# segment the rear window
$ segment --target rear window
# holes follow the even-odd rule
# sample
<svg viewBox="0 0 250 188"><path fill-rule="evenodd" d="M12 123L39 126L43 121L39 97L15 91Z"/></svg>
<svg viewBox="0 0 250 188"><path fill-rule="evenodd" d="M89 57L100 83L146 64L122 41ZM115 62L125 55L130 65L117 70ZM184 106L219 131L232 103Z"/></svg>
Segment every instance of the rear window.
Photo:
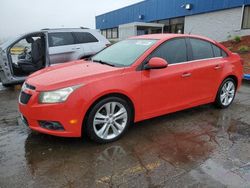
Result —
<svg viewBox="0 0 250 188"><path fill-rule="evenodd" d="M73 37L72 33L68 32L59 32L57 33L49 33L49 46L52 47L58 46L71 45L75 43L74 37Z"/></svg>
<svg viewBox="0 0 250 188"><path fill-rule="evenodd" d="M76 39L76 43L89 43L98 42L98 41L91 33L85 32L74 32L73 34L75 35Z"/></svg>

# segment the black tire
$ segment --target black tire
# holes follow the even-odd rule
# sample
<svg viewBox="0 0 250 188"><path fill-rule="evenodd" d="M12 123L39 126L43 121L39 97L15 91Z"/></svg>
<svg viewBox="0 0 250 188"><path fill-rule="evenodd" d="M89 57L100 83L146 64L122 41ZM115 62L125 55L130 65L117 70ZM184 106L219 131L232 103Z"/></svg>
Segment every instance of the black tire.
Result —
<svg viewBox="0 0 250 188"><path fill-rule="evenodd" d="M7 87L5 88L9 87L12 87L14 85L12 84L3 84L2 82L2 86Z"/></svg>
<svg viewBox="0 0 250 188"><path fill-rule="evenodd" d="M231 78L226 78L222 83L220 86L218 91L217 94L215 102L215 106L218 108L223 109L227 108L231 105L234 100L236 93L236 89L237 89L235 80ZM231 101L227 104L223 104L223 102L221 96L223 92L223 86L224 88L225 84L230 83L228 82L233 83L234 89L233 97L232 97Z"/></svg>
<svg viewBox="0 0 250 188"><path fill-rule="evenodd" d="M112 142L117 140L122 137L127 130L129 126L132 122L132 110L128 102L125 100L121 98L117 97L113 96L115 97L108 97L101 100L96 103L90 110L87 117L85 127L86 132L88 137L93 141L103 144ZM95 131L94 124L94 118L96 114L105 104L112 102L121 103L126 110L127 114L127 120L126 124L120 134L114 138L108 139L104 139L98 136Z"/></svg>

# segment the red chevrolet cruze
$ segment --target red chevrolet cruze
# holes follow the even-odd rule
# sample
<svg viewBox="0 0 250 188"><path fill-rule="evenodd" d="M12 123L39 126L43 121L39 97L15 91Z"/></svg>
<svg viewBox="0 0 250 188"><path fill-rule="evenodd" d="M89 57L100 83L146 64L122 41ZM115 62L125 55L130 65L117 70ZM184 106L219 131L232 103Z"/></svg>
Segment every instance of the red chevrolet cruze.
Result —
<svg viewBox="0 0 250 188"><path fill-rule="evenodd" d="M85 130L87 135L96 142L105 143L116 140L121 137L132 123L169 113L208 103L214 103L221 108L226 108L233 102L236 91L241 85L243 73L243 63L239 55L233 53L215 41L202 37L190 35L164 34L156 34L136 37L122 41L100 52L88 61L80 60L46 68L31 75L23 85L19 100L19 107L23 122L33 130L52 135L67 137L80 137Z"/></svg>

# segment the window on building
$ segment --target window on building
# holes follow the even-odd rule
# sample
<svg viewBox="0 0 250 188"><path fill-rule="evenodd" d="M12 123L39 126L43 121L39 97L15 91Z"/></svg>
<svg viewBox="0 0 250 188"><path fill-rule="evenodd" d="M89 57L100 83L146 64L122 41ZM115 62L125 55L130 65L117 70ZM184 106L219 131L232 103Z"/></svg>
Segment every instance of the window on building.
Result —
<svg viewBox="0 0 250 188"><path fill-rule="evenodd" d="M112 37L112 29L107 29L107 39L111 39Z"/></svg>
<svg viewBox="0 0 250 188"><path fill-rule="evenodd" d="M49 33L49 46L52 47L58 46L71 45L75 43L74 37L73 37L72 33L68 32L59 32L57 33Z"/></svg>
<svg viewBox="0 0 250 188"><path fill-rule="evenodd" d="M150 55L149 59L153 57L159 57L164 59L170 64L178 63L187 61L187 49L186 42L184 38L179 38L181 39L174 39L166 42L159 47Z"/></svg>
<svg viewBox="0 0 250 188"><path fill-rule="evenodd" d="M164 32L167 33L184 33L184 19L185 21L184 17L181 17L179 18L170 19L162 20L157 21L157 23L161 23L164 24Z"/></svg>
<svg viewBox="0 0 250 188"><path fill-rule="evenodd" d="M180 18L171 19L170 21L171 31L171 33L177 33L181 34L184 33L184 17L182 17Z"/></svg>
<svg viewBox="0 0 250 188"><path fill-rule="evenodd" d="M113 28L112 31L112 37L113 39L117 39L118 37L118 28Z"/></svg>
<svg viewBox="0 0 250 188"><path fill-rule="evenodd" d="M190 39L191 46L192 48L193 56L193 60L205 59L209 58L213 58L214 56L212 47L211 43L207 42L203 40L197 39Z"/></svg>
<svg viewBox="0 0 250 188"><path fill-rule="evenodd" d="M87 43L98 42L98 40L91 34L87 32L75 32L73 33L76 38L77 42L76 40L76 43Z"/></svg>
<svg viewBox="0 0 250 188"><path fill-rule="evenodd" d="M244 9L243 17L242 28L245 29L250 29L250 6L246 6Z"/></svg>
<svg viewBox="0 0 250 188"><path fill-rule="evenodd" d="M102 30L101 33L106 39L107 36L107 31L106 30Z"/></svg>
<svg viewBox="0 0 250 188"><path fill-rule="evenodd" d="M119 35L118 28L113 28L109 29L101 30L101 34L108 39L115 39L119 38Z"/></svg>
<svg viewBox="0 0 250 188"><path fill-rule="evenodd" d="M169 19L165 20L160 20L156 22L159 23L164 24L164 28L163 29L164 33L170 33L170 20Z"/></svg>

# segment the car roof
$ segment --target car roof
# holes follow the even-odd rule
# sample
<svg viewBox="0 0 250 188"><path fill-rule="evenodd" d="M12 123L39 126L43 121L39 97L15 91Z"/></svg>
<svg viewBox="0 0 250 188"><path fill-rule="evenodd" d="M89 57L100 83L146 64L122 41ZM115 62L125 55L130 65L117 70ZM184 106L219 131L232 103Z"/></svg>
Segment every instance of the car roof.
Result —
<svg viewBox="0 0 250 188"><path fill-rule="evenodd" d="M214 43L215 43L215 41L206 37L201 36L197 35L185 34L150 34L146 35L142 35L129 38L132 39L149 39L160 40L164 40L164 41L169 39L181 37L185 37L196 38L208 41Z"/></svg>
<svg viewBox="0 0 250 188"><path fill-rule="evenodd" d="M93 29L85 28L54 28L50 29L46 28L41 30L42 32L44 31L49 33L54 32L76 32L89 31L93 31Z"/></svg>

